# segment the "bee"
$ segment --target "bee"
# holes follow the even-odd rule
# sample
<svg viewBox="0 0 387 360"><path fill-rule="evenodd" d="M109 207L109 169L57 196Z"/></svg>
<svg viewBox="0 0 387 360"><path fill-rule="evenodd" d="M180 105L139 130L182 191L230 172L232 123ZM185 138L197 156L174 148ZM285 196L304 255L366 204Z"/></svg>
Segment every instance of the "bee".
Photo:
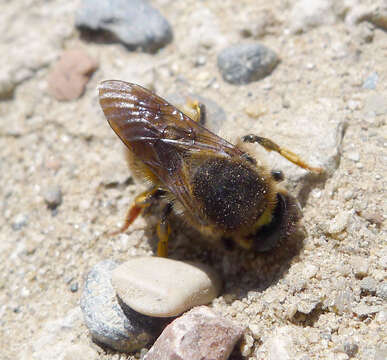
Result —
<svg viewBox="0 0 387 360"><path fill-rule="evenodd" d="M163 209L157 227L158 243L156 255L166 257L168 253L168 240L171 231L168 219L173 210L201 233L229 244L233 241L243 248L258 251L268 251L287 238L295 229L302 215L297 200L280 185L284 178L282 171L271 171L259 162L239 145L234 145L210 131L204 125L206 114L204 105L193 102L190 105L193 115L189 116L150 91L136 84L115 80L109 80L101 83L99 87L99 98L102 109L111 127L126 146L129 166L133 174L146 180L150 185L149 189L137 196L129 209L122 227L118 232L124 232L145 209L156 202L163 202ZM275 151L298 166L313 172L320 173L323 169L310 166L295 154L266 138L250 134L242 137L242 142L259 144L269 151Z"/></svg>

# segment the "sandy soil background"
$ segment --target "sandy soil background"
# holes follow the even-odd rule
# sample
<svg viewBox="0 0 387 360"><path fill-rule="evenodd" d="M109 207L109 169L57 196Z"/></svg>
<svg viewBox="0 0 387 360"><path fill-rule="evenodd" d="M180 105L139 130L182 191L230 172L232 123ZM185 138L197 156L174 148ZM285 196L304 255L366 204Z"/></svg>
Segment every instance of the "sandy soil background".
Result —
<svg viewBox="0 0 387 360"><path fill-rule="evenodd" d="M290 187L301 196L304 216L299 236L270 254L247 254L242 251L226 254L203 244L196 246L195 234L178 225L171 243L171 257L178 259L194 259L208 263L220 273L225 284L224 293L211 305L225 316L247 327L242 354L247 359L275 359L276 349L284 350L281 359L385 359L387 350L386 265L386 195L387 37L385 27L359 19L358 14L374 1L317 2L331 5L310 23L302 19L296 7L302 2L279 0L267 1L182 1L156 0L151 2L170 22L174 35L173 42L155 54L131 52L119 44L102 44L83 40L73 24L79 1L12 0L0 3L0 78L2 98L0 106L0 359L47 359L131 359L141 354L128 355L105 351L91 342L79 308L79 300L85 274L98 261L109 258L120 261L134 255L154 254L155 237L150 220L139 219L128 233L111 238L106 233L117 228L133 198L144 187L133 182L123 158L121 144L109 127L99 107L96 88L101 80L118 79L139 83L165 96L175 93L199 94L216 102L228 115L219 123L208 123L234 142L241 135L254 132L271 137L314 162L331 166L325 178L304 177L286 163L284 170L290 169ZM217 55L224 47L244 41L258 41L276 52L282 61L269 77L240 87L224 82L216 66ZM99 64L82 97L71 102L59 102L48 93L47 75L63 50L81 46ZM335 154L332 166L330 154L318 153L338 124L347 124L341 145L328 145ZM54 189L62 192L62 201L54 211L47 206L47 194ZM310 128L298 125L301 118L310 120ZM303 188L296 187L299 179Z"/></svg>

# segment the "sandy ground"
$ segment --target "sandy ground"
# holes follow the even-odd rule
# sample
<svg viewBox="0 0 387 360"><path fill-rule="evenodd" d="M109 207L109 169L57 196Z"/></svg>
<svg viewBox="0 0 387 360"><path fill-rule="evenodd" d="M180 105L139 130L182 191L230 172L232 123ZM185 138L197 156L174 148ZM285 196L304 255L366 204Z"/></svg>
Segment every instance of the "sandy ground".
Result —
<svg viewBox="0 0 387 360"><path fill-rule="evenodd" d="M152 255L156 237L144 219L139 219L127 234L110 238L106 232L117 228L132 200L142 187L132 181L123 158L121 144L106 123L98 104L96 88L100 81L113 78L136 82L154 89L161 95L182 92L199 94L213 100L225 110L227 117L221 125L222 133L233 140L246 133L267 131L272 137L278 122L292 123L292 113L312 114L318 107L320 117L348 122L337 169L324 180L316 183L305 198L302 225L304 235L269 255L237 253L227 254L203 245L197 246L189 229L178 228L171 246L172 258L204 261L216 268L225 283L224 294L214 301L213 307L229 318L248 327L242 352L247 359L275 358L275 349L284 350L284 359L375 359L385 359L387 328L386 303L381 294L386 280L386 193L387 39L386 32L363 23L353 26L344 23L340 17L300 34L291 31L293 1L190 1L179 2L160 0L151 2L166 16L174 31L174 42L155 55L129 52L119 44L99 44L82 41L73 23L78 1L13 0L0 3L1 77L14 74L17 83L13 98L0 101L0 359L46 359L71 358L74 343L86 347L99 359L133 359L130 355L107 352L91 343L79 309L79 299L85 274L94 263L107 258L123 260L132 255ZM216 67L216 56L223 47L244 40L240 30L250 26L254 16L265 10L271 19L259 41L277 52L282 61L269 78L248 85L236 86L224 83ZM99 68L92 77L83 96L73 102L57 102L47 92L47 73L65 48L82 47L99 62ZM64 199L55 212L47 208L43 195L52 186L60 187ZM307 156L319 158L304 139L291 148ZM378 78L375 89L363 89L362 84L374 72ZM248 117L245 109L252 106L266 110L258 118ZM365 291L363 280L369 277L374 280L375 287ZM205 58L204 66L194 66L199 56ZM287 145L287 135L282 132L277 139Z"/></svg>

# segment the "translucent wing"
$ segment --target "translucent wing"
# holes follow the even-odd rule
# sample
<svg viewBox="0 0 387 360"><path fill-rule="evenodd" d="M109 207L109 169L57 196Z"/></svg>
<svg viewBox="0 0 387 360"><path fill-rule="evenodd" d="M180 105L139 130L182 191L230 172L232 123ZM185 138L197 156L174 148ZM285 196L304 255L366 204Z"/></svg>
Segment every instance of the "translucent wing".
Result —
<svg viewBox="0 0 387 360"><path fill-rule="evenodd" d="M145 164L167 189L181 201L186 208L193 210L193 205L188 192L188 181L185 177L184 166L184 159L190 154L203 152L225 157L240 156L244 153L230 143L214 134L200 124L191 119L165 100L139 85L116 80L103 81L99 88L100 103L103 111L111 127L131 151Z"/></svg>

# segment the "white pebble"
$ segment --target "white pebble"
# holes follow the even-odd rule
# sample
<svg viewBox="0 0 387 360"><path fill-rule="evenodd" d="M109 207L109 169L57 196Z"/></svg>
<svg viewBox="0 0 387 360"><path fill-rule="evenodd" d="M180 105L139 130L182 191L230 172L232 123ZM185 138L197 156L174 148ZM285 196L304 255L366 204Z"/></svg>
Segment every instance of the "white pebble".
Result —
<svg viewBox="0 0 387 360"><path fill-rule="evenodd" d="M206 304L212 301L219 294L221 283L218 277L210 268L204 265L178 261L170 259L157 257L136 257L122 264L112 272L112 282L117 294L126 305L138 312L145 315L157 317L167 317L176 316L195 306Z"/></svg>
<svg viewBox="0 0 387 360"><path fill-rule="evenodd" d="M350 152L348 152L346 157L351 160L355 162L358 162L360 160L360 156L358 152L352 151Z"/></svg>
<svg viewBox="0 0 387 360"><path fill-rule="evenodd" d="M340 213L330 222L330 223L328 227L328 233L331 234L336 234L341 232L345 230L348 224L350 213L345 211Z"/></svg>
<svg viewBox="0 0 387 360"><path fill-rule="evenodd" d="M344 199L347 201L352 199L354 195L353 191L349 190L345 192L344 195Z"/></svg>

